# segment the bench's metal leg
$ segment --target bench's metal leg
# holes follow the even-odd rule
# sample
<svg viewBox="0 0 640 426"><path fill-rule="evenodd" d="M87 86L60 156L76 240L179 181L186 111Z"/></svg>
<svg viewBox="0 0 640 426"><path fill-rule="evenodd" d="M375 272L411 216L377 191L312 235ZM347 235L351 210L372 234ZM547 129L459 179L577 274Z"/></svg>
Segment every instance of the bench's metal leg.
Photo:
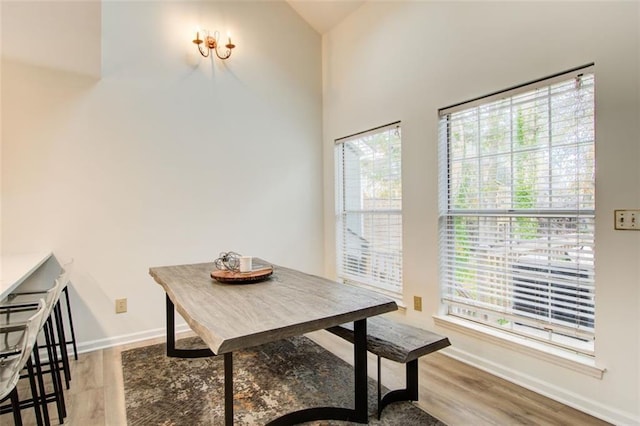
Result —
<svg viewBox="0 0 640 426"><path fill-rule="evenodd" d="M406 364L406 379L407 399L412 401L416 401L419 399L418 396L418 359L414 359L416 360L411 361Z"/></svg>
<svg viewBox="0 0 640 426"><path fill-rule="evenodd" d="M379 403L378 411L379 415L388 404L399 401L418 401L418 359L415 360L411 361L406 364L406 388L404 389L394 390L387 393Z"/></svg>
<svg viewBox="0 0 640 426"><path fill-rule="evenodd" d="M224 367L225 411L225 426L232 426L234 417L233 408L233 362L232 353L224 353Z"/></svg>

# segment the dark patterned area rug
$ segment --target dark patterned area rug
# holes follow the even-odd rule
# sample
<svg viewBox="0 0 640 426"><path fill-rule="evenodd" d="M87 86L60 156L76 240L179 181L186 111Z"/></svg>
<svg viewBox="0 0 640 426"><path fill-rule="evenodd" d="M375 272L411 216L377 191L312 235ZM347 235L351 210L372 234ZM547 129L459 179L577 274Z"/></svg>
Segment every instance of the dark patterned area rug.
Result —
<svg viewBox="0 0 640 426"><path fill-rule="evenodd" d="M234 353L234 417L236 425L262 425L283 414L299 409L317 406L353 407L353 367L306 337L296 337ZM223 357L192 359L167 358L164 343L122 352L122 359L127 417L128 425L224 425ZM380 421L376 415L376 382L369 377L369 408L371 425L445 425L410 402L397 402L386 407ZM198 337L179 340L177 346L183 348L204 347ZM344 425L348 422L324 421L309 424L324 425Z"/></svg>

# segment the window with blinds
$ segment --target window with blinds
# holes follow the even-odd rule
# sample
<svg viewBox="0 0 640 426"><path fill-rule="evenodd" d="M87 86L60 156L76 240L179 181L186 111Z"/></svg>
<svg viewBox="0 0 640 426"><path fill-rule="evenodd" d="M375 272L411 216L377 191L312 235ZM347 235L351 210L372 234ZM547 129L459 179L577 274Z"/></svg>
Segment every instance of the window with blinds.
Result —
<svg viewBox="0 0 640 426"><path fill-rule="evenodd" d="M443 301L449 314L586 354L593 354L595 307L594 253L595 185L594 77L591 65L489 96L440 110L440 278Z"/></svg>
<svg viewBox="0 0 640 426"><path fill-rule="evenodd" d="M401 169L401 140L400 121L391 124L336 140L335 150L336 178L336 233L337 273L339 278L346 282L368 286L400 297L402 293L402 192Z"/></svg>

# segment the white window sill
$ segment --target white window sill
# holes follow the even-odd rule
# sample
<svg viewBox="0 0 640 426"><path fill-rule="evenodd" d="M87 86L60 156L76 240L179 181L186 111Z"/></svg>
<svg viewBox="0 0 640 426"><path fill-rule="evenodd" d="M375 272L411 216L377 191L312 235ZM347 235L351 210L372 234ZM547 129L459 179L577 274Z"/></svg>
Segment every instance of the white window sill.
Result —
<svg viewBox="0 0 640 426"><path fill-rule="evenodd" d="M361 288L382 294L391 298L395 301L398 306L399 310L406 310L406 306L402 299L402 295L398 293L379 288L374 286L366 285L366 284L350 280L339 279L339 282L342 282L343 284Z"/></svg>
<svg viewBox="0 0 640 426"><path fill-rule="evenodd" d="M596 378L601 379L606 369L597 365L594 358L547 345L528 339L507 333L469 321L446 315L434 315L434 321L437 326L449 329L519 352Z"/></svg>

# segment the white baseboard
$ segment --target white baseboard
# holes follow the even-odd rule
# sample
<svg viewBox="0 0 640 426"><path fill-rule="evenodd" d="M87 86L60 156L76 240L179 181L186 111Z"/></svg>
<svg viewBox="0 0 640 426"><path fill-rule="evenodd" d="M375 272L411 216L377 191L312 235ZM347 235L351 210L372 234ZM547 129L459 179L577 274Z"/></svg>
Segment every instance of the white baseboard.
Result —
<svg viewBox="0 0 640 426"><path fill-rule="evenodd" d="M166 336L166 329L163 327L145 331L107 338L94 340L86 342L81 342L77 345L79 353L84 353L132 343ZM176 325L175 330L176 334L184 332L190 331L189 327L186 323Z"/></svg>
<svg viewBox="0 0 640 426"><path fill-rule="evenodd" d="M610 423L618 425L640 425L640 417L632 413L620 411L604 405L595 400L586 398L557 386L506 367L457 348L451 346L439 352L450 357L530 390Z"/></svg>

